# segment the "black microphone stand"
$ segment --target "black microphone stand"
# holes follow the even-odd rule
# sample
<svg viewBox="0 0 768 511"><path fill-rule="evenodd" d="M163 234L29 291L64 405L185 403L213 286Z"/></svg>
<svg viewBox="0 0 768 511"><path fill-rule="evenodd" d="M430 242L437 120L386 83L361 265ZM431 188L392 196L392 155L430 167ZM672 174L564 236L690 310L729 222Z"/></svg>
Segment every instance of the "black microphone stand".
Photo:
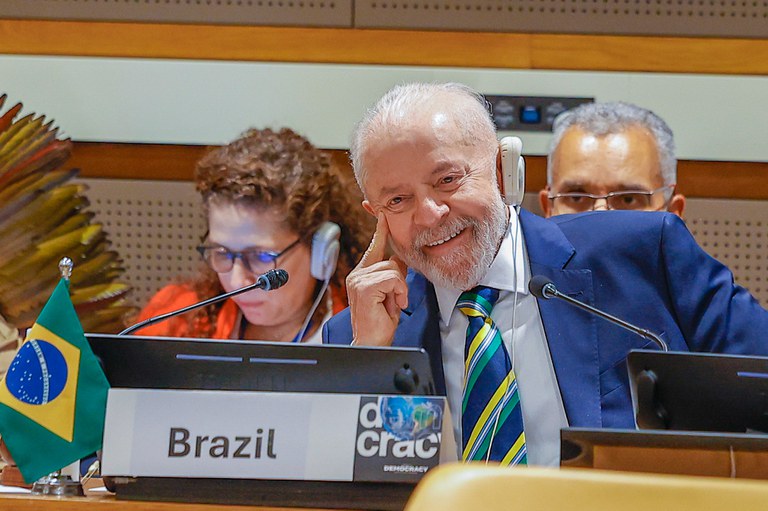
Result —
<svg viewBox="0 0 768 511"><path fill-rule="evenodd" d="M669 351L668 344L656 334L645 329L636 326L589 305L564 294L558 291L555 285L543 276L534 276L529 283L529 289L535 296L546 299L557 298L565 301L581 309L594 314L627 330L656 343L662 351Z"/></svg>

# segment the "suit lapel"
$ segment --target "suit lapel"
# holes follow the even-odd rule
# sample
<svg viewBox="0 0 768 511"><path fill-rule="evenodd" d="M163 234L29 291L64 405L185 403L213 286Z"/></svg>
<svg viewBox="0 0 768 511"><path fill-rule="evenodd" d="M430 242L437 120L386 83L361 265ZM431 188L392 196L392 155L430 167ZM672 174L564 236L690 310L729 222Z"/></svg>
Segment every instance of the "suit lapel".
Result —
<svg viewBox="0 0 768 511"><path fill-rule="evenodd" d="M601 427L601 416L598 348L596 322L597 318L558 299L537 300L553 364L568 420L571 427ZM520 216L532 275L543 275L552 280L560 291L586 303L594 304L592 276L589 269L568 268L576 254L575 249L555 223L522 210Z"/></svg>
<svg viewBox="0 0 768 511"><path fill-rule="evenodd" d="M408 288L408 307L401 312L400 327L396 330L393 345L400 346L423 347L429 355L437 395L446 395L442 356L442 346L439 325L438 307L433 286L420 274L409 269L406 281Z"/></svg>

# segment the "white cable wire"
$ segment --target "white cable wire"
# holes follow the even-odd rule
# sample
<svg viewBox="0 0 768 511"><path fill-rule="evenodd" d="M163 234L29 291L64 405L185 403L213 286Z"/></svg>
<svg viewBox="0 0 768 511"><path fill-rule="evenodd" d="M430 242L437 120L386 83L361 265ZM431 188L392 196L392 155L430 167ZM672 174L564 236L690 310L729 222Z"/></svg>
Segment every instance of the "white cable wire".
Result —
<svg viewBox="0 0 768 511"><path fill-rule="evenodd" d="M320 290L315 299L312 306L309 311L303 323L302 327L297 336L295 342L303 342L303 339L312 317L324 296L329 286L330 278L324 280Z"/></svg>

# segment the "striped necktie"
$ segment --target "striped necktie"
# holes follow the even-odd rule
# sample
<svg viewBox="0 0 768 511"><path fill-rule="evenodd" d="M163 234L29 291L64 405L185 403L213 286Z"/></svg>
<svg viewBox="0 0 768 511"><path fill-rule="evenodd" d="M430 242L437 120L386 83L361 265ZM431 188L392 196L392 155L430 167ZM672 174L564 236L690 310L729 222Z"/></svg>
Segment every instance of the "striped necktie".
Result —
<svg viewBox="0 0 768 511"><path fill-rule="evenodd" d="M517 384L508 353L502 341L501 335L490 315L499 294L497 289L479 286L469 291L462 293L456 306L469 320L466 337L464 387L462 405L462 421L463 459L467 461L488 459L498 461L503 465L518 464L527 464L527 454L519 394Z"/></svg>

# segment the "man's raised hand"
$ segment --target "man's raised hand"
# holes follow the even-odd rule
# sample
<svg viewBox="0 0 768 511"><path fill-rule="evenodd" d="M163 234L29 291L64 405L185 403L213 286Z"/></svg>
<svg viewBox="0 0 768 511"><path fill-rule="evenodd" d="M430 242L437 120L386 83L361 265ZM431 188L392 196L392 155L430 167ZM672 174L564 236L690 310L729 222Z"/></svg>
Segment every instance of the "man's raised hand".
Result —
<svg viewBox="0 0 768 511"><path fill-rule="evenodd" d="M348 276L346 281L350 307L353 336L353 345L386 346L391 344L398 324L401 310L407 307L408 292L405 280L407 268L404 263L394 256L386 260L386 251L390 233L387 221L383 213L379 213L376 229L370 245L357 266Z"/></svg>

